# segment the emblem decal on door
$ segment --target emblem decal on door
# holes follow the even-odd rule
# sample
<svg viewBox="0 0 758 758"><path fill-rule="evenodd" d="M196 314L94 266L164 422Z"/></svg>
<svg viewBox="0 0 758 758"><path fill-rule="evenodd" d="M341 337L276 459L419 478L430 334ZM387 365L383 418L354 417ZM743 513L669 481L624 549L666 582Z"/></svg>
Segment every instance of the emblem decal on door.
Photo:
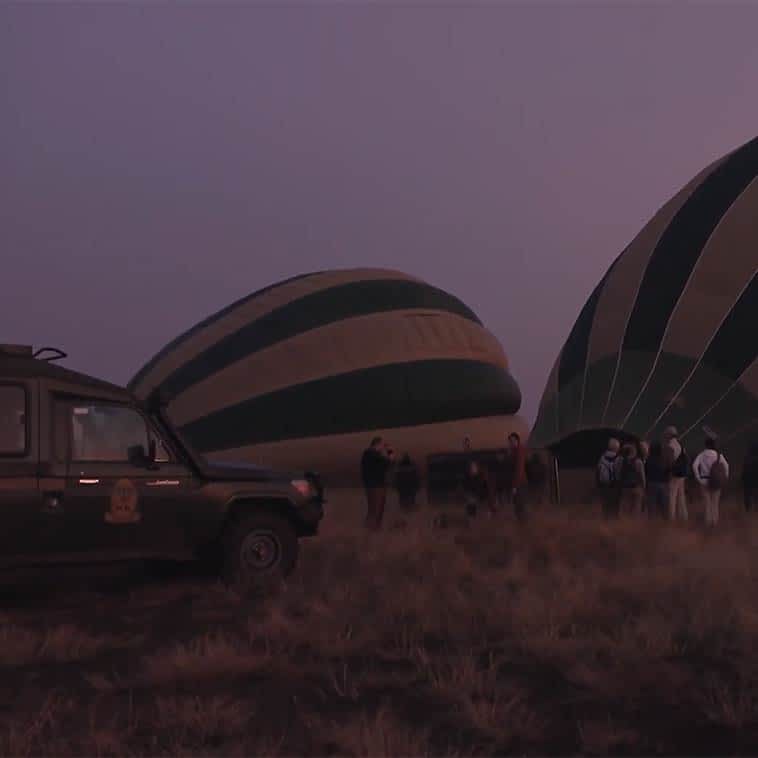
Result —
<svg viewBox="0 0 758 758"><path fill-rule="evenodd" d="M128 479L120 479L115 483L110 500L110 509L105 515L105 521L114 524L123 524L136 523L141 520L141 516L137 509L138 501L138 495L137 490L133 482Z"/></svg>

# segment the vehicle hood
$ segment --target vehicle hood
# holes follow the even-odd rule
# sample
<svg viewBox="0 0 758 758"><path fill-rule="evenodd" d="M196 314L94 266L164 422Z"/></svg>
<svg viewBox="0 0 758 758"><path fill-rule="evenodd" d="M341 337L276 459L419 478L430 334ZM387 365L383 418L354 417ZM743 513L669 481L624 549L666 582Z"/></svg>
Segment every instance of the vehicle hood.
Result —
<svg viewBox="0 0 758 758"><path fill-rule="evenodd" d="M300 477L298 475L289 472L275 471L266 467L248 463L235 461L209 461L204 464L205 475L210 479L226 481L264 481L287 482Z"/></svg>

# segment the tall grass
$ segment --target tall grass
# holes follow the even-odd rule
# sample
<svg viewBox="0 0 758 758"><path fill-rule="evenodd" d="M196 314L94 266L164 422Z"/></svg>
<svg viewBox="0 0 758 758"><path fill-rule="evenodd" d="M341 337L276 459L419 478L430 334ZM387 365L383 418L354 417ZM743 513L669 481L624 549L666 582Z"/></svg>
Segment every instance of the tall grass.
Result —
<svg viewBox="0 0 758 758"><path fill-rule="evenodd" d="M378 756L530 754L733 754L758 752L758 524L742 520L709 534L696 527L628 520L610 523L565 512L540 513L524 528L505 518L476 522L466 528L434 529L428 512L410 517L404 527L370 535L356 529L331 529L326 536L304 544L300 567L285 587L272 596L245 601L208 583L160 589L161 604L154 603L155 589L136 590L127 604L112 599L113 633L96 635L88 626L87 608L65 626L45 626L43 608L32 629L11 612L6 613L0 668L19 682L40 677L24 697L8 702L0 730L0 753L24 755L333 755ZM187 639L149 635L150 618L175 613ZM136 614L145 636L128 649L118 640L139 638L128 623Z"/></svg>

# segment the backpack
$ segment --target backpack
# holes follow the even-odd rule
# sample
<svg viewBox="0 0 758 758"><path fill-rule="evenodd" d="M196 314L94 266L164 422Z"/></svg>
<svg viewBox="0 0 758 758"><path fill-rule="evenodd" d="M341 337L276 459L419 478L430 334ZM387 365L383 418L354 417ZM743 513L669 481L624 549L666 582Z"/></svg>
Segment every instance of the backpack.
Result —
<svg viewBox="0 0 758 758"><path fill-rule="evenodd" d="M717 460L717 461L712 464L708 480L708 487L713 490L721 490L727 482L728 478L727 470L724 458L720 453Z"/></svg>
<svg viewBox="0 0 758 758"><path fill-rule="evenodd" d="M681 453L678 458L674 462L671 471L672 476L679 478L687 478L689 471L689 458L683 446L682 445Z"/></svg>
<svg viewBox="0 0 758 758"><path fill-rule="evenodd" d="M637 459L632 460L624 459L621 471L621 486L624 488L634 488L642 485L642 479L636 465Z"/></svg>
<svg viewBox="0 0 758 758"><path fill-rule="evenodd" d="M600 459L597 465L597 482L601 485L611 485L615 483L616 479L616 458L610 459L604 454Z"/></svg>

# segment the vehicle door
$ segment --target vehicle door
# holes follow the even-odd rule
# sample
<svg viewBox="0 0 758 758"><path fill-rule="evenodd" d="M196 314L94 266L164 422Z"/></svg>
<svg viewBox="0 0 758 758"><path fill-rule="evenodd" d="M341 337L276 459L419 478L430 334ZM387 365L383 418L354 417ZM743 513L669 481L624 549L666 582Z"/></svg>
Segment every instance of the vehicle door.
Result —
<svg viewBox="0 0 758 758"><path fill-rule="evenodd" d="M143 479L142 502L142 544L145 551L156 556L177 557L187 557L194 552L195 543L202 535L208 509L199 482L188 467L171 447L170 443L162 439L157 428L148 421L149 450L153 450L147 462L149 475Z"/></svg>
<svg viewBox="0 0 758 758"><path fill-rule="evenodd" d="M63 496L64 524L60 537L60 550L65 553L86 554L91 558L120 559L150 557L156 553L175 554L182 545L182 529L172 524L165 507L187 486L186 476L173 468L170 459L154 464L147 460L150 448L151 430L145 416L132 406L94 399L59 399L56 405L56 419L66 430L68 452L66 466L66 482ZM168 457L164 450L157 458Z"/></svg>
<svg viewBox="0 0 758 758"><path fill-rule="evenodd" d="M43 512L43 500L39 484L38 382L32 379L0 382L0 519L0 561L13 564L45 552L50 524L46 522Z"/></svg>

